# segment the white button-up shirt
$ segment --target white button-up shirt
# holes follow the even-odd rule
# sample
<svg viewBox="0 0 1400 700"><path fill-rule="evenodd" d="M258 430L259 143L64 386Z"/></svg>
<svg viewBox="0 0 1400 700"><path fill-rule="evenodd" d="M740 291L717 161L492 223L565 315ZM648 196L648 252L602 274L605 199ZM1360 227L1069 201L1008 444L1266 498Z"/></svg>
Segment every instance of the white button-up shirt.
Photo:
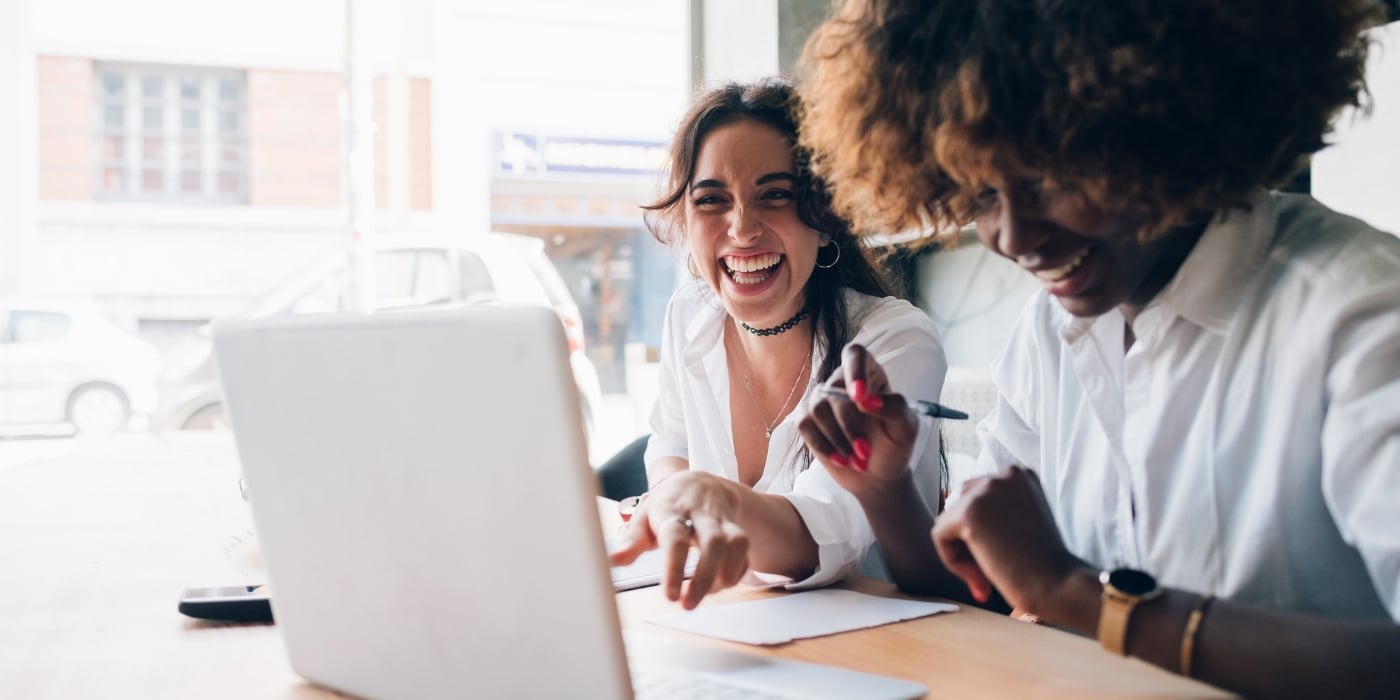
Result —
<svg viewBox="0 0 1400 700"><path fill-rule="evenodd" d="M647 464L665 456L687 459L689 467L738 481L738 465L733 446L728 363L723 342L725 312L706 286L686 284L673 295L667 310L661 350L658 399L651 416L652 433L645 456ZM873 533L856 498L833 481L821 463L813 460L809 468L799 473L798 451L803 445L797 425L806 410L794 409L773 431L763 473L753 489L761 493L782 494L793 504L818 546L819 566L811 576L789 587L813 587L835 582L859 566L863 574L888 577L877 554L864 562L873 542ZM852 341L865 345L887 373L893 390L908 397L933 399L939 397L946 372L946 359L933 324L923 312L905 301L847 292L846 298L851 327L857 330ZM916 483L931 511L936 513L939 489L938 438L930 420L923 419L911 462ZM800 407L818 384L816 375L825 351L819 346L813 351L812 370ZM750 577L748 584L774 583L774 577Z"/></svg>
<svg viewBox="0 0 1400 700"><path fill-rule="evenodd" d="M1070 551L1101 567L1127 566L1152 572L1163 584L1269 606L1329 614L1400 619L1400 240L1303 196L1260 193L1250 209L1215 218L1172 281L1136 318L1133 347L1124 354L1124 317L1116 310L1091 319L1076 319L1043 291L1034 295L992 373L1000 394L997 408L979 425L984 470L1019 464L1036 471Z"/></svg>

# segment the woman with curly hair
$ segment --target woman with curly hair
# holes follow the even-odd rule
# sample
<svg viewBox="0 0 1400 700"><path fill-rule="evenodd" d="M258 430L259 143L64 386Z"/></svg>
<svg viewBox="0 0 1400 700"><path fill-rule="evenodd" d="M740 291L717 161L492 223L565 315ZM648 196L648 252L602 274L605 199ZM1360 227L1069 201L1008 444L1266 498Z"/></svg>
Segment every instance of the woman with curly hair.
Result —
<svg viewBox="0 0 1400 700"><path fill-rule="evenodd" d="M664 594L691 609L710 591L734 585L751 570L750 583L804 588L832 583L858 567L866 574L883 575L866 517L855 498L831 480L826 468L813 462L796 430L800 404L836 369L844 345L860 342L885 366L887 384L915 394L938 394L947 364L931 320L907 301L895 298L862 241L833 213L820 183L812 178L797 148L796 97L791 85L775 79L751 84L726 84L698 94L673 139L664 195L648 208L648 226L660 241L684 247L692 280L673 295L664 321L658 394L645 459L650 490L628 524L628 543L614 553L614 564L625 564L649 548L664 550ZM926 424L912 426L903 464L922 503L936 509L941 489L937 430ZM848 457L837 459L843 468L861 471L895 466L869 462L860 442ZM682 586L683 566L692 543L700 549L693 578ZM886 557L897 576L902 562Z"/></svg>
<svg viewBox="0 0 1400 700"><path fill-rule="evenodd" d="M983 245L1020 265L1041 284L992 369L999 403L979 428L986 477L970 481L939 519L909 496L903 470L855 472L840 466L856 438L866 440L872 462L897 465L908 446L887 428L910 419L902 398L866 374L878 366L860 348L846 348L841 381L864 381L877 402L822 401L800 427L809 447L865 506L882 548L922 560L921 575L900 580L905 589L947 595L950 571L984 601L995 592L1027 615L1098 638L1104 648L1253 696L1395 695L1400 685L1400 357L1400 240L1303 196L1271 192L1319 149L1339 108L1362 103L1366 27L1374 12L1364 0L1079 0L850 0L820 28L807 46L803 143L814 152L814 169L832 188L836 208L864 231L930 228L939 236L973 224Z"/></svg>

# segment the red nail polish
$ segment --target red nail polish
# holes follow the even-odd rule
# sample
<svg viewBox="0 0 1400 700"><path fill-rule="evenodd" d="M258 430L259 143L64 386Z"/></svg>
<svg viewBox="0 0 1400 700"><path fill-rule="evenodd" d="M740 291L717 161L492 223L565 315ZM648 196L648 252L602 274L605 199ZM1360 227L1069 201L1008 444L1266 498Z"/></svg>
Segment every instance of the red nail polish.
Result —
<svg viewBox="0 0 1400 700"><path fill-rule="evenodd" d="M864 461L868 461L871 454L871 447L867 438L857 438L852 443L852 447L857 457Z"/></svg>
<svg viewBox="0 0 1400 700"><path fill-rule="evenodd" d="M850 467L850 462L840 454L832 453L827 456L829 460L843 467L848 468Z"/></svg>
<svg viewBox="0 0 1400 700"><path fill-rule="evenodd" d="M862 407L866 410L872 412L881 410L883 407L883 398L878 395L871 395L862 403Z"/></svg>
<svg viewBox="0 0 1400 700"><path fill-rule="evenodd" d="M866 392L866 384L864 380L855 380L851 382L850 393L851 397L858 402L862 401Z"/></svg>

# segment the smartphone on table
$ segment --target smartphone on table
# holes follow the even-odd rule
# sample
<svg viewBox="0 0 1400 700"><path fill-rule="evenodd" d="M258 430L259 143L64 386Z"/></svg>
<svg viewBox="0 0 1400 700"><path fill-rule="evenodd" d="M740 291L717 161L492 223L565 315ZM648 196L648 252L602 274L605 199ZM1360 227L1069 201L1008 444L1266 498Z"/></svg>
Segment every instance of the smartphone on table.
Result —
<svg viewBox="0 0 1400 700"><path fill-rule="evenodd" d="M181 596L178 609L181 614L200 619L242 622L273 622L270 600L270 588L264 585L239 586L186 589Z"/></svg>

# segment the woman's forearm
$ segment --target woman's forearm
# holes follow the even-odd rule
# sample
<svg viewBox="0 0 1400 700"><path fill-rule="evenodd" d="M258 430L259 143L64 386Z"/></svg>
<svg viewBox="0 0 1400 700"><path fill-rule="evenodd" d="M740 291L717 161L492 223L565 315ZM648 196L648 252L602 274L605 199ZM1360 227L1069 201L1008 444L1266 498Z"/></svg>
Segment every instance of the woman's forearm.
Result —
<svg viewBox="0 0 1400 700"><path fill-rule="evenodd" d="M1191 676L1250 697L1283 698L1346 697L1390 697L1400 692L1400 625L1385 621L1364 621L1324 617L1219 600L1208 606L1195 635ZM1186 591L1169 590L1157 600L1137 606L1132 616L1126 643L1126 652L1173 672L1181 672L1181 653L1187 620L1200 597ZM1091 571L1079 572L1063 585L1054 602L1048 600L1041 617L1048 622L1073 629L1092 637L1096 635L1102 588Z"/></svg>
<svg viewBox="0 0 1400 700"><path fill-rule="evenodd" d="M913 595L946 597L963 602L975 604L966 585L944 567L929 535L935 518L917 491L911 473L906 471L902 479L883 488L864 493L858 497L894 582L902 590Z"/></svg>
<svg viewBox="0 0 1400 700"><path fill-rule="evenodd" d="M687 471L689 467L687 460L679 457L662 457L646 465L646 476L649 489L655 487L661 480L680 472Z"/></svg>

